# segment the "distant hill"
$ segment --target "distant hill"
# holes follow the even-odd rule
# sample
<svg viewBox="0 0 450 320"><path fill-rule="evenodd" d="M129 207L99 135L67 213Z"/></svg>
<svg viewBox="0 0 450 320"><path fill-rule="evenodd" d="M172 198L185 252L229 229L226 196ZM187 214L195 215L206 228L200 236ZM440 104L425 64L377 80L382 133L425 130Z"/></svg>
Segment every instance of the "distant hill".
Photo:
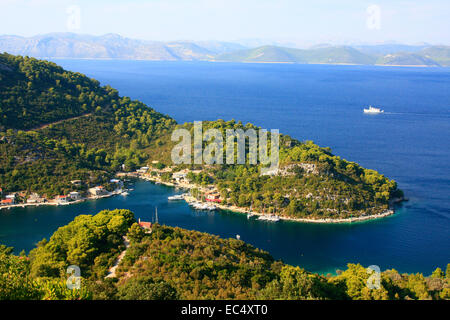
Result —
<svg viewBox="0 0 450 320"><path fill-rule="evenodd" d="M320 64L396 65L405 66L450 66L450 47L442 46L391 44L348 46L335 46L328 44L317 45L307 49L290 48L289 44L281 45L273 42L268 45L260 45L262 41L244 42L248 44L253 44L258 47L249 47L236 42L208 41L172 41L168 42L139 40L128 38L115 34L109 34L97 36L68 33L53 33L26 38L18 36L8 35L0 36L0 52L46 59L62 58L85 59L112 59L135 60L174 61L193 61L263 62L305 63Z"/></svg>
<svg viewBox="0 0 450 320"><path fill-rule="evenodd" d="M409 66L441 66L437 62L429 58L419 54L413 53L397 53L395 54L389 54L377 60L377 63L383 65Z"/></svg>
<svg viewBox="0 0 450 320"><path fill-rule="evenodd" d="M377 45L364 45L354 46L354 48L366 54L383 56L389 54L400 52L408 52L413 53L418 52L423 49L429 47L429 45L415 45L393 44L381 44Z"/></svg>
<svg viewBox="0 0 450 320"><path fill-rule="evenodd" d="M280 62L305 63L356 64L373 64L376 60L374 57L364 54L353 48L344 46L334 47L323 47L305 50L272 46L264 46L262 47L217 55L216 60L221 61L263 62Z"/></svg>
<svg viewBox="0 0 450 320"><path fill-rule="evenodd" d="M108 34L101 36L82 35L70 33L54 33L52 34L41 35L28 38L16 36L0 36L0 52L7 52L11 54L17 54L30 56L38 58L68 58L111 59L148 60L204 60L211 59L214 55L245 48L243 46L222 42L218 42L208 41L197 44L194 42L185 41L165 42L137 40L123 37L116 34Z"/></svg>
<svg viewBox="0 0 450 320"><path fill-rule="evenodd" d="M450 66L450 46L433 46L424 49L420 51L420 55L426 58L431 59L443 66Z"/></svg>

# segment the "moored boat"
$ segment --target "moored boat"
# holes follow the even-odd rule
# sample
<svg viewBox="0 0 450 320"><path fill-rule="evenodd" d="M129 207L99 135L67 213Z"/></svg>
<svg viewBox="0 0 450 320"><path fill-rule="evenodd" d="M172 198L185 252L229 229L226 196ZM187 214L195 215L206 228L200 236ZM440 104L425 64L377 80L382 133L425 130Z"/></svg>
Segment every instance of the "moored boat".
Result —
<svg viewBox="0 0 450 320"><path fill-rule="evenodd" d="M184 195L172 195L174 196L170 196L169 195L168 200L182 200L184 199Z"/></svg>

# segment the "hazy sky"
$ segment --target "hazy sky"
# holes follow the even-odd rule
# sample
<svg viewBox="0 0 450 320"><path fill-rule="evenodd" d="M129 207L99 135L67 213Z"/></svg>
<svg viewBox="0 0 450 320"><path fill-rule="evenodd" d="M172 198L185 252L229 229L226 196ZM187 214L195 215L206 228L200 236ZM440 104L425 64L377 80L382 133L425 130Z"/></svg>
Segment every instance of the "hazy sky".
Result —
<svg viewBox="0 0 450 320"><path fill-rule="evenodd" d="M450 0L412 0L408 1L382 0L367 1L363 0L165 0L0 0L0 34L11 34L27 36L52 32L74 32L98 35L109 33L116 33L128 37L151 40L223 40L256 39L288 41L300 44L311 44L328 42L341 43L359 43L392 42L417 43L422 42L450 44Z"/></svg>

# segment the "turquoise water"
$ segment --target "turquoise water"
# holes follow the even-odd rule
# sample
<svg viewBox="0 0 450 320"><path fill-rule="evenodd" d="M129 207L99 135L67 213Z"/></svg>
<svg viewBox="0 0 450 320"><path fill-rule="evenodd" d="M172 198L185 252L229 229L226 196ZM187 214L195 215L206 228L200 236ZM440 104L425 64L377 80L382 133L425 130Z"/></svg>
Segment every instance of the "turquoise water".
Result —
<svg viewBox="0 0 450 320"><path fill-rule="evenodd" d="M60 60L56 62L71 70L82 72L118 89L120 93L145 102L157 110L172 115L177 121L212 120L219 118L249 121L269 129L275 128L298 139L311 139L323 146L329 146L338 155L379 171L396 180L411 200L398 207L394 216L370 222L338 225L322 225L288 222L272 223L249 220L243 215L231 213L197 213L182 202L168 204L167 197L176 191L170 188L145 182L136 182L135 191L126 198L116 197L72 206L19 209L0 211L0 242L15 247L16 251L31 249L37 241L49 236L57 227L65 224L78 214L93 213L105 208L128 208L144 219L151 219L157 205L160 223L203 231L226 237L235 237L238 233L243 240L268 251L275 257L315 272L326 272L345 267L346 262L359 262L365 265L377 264L382 269L395 268L402 272L423 272L428 274L438 266L443 267L450 262L450 138L450 69L397 68L354 66L196 63L125 61L94 61ZM363 114L361 109L369 104L379 106L386 110L385 114L373 116Z"/></svg>

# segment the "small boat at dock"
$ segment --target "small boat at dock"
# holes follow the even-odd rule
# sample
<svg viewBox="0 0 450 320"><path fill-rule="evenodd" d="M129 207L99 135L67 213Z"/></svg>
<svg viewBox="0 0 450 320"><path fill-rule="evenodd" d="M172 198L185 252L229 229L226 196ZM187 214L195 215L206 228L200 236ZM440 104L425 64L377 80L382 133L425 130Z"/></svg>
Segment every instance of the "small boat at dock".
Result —
<svg viewBox="0 0 450 320"><path fill-rule="evenodd" d="M217 209L216 205L204 203L198 202L192 202L188 204L191 205L194 209L201 210L207 210L212 211Z"/></svg>
<svg viewBox="0 0 450 320"><path fill-rule="evenodd" d="M275 215L262 215L258 217L258 220L268 221L273 222L277 222L281 219L277 216Z"/></svg>
<svg viewBox="0 0 450 320"><path fill-rule="evenodd" d="M168 199L169 201L174 200L182 200L184 199L184 195L172 195L174 196L169 196Z"/></svg>

